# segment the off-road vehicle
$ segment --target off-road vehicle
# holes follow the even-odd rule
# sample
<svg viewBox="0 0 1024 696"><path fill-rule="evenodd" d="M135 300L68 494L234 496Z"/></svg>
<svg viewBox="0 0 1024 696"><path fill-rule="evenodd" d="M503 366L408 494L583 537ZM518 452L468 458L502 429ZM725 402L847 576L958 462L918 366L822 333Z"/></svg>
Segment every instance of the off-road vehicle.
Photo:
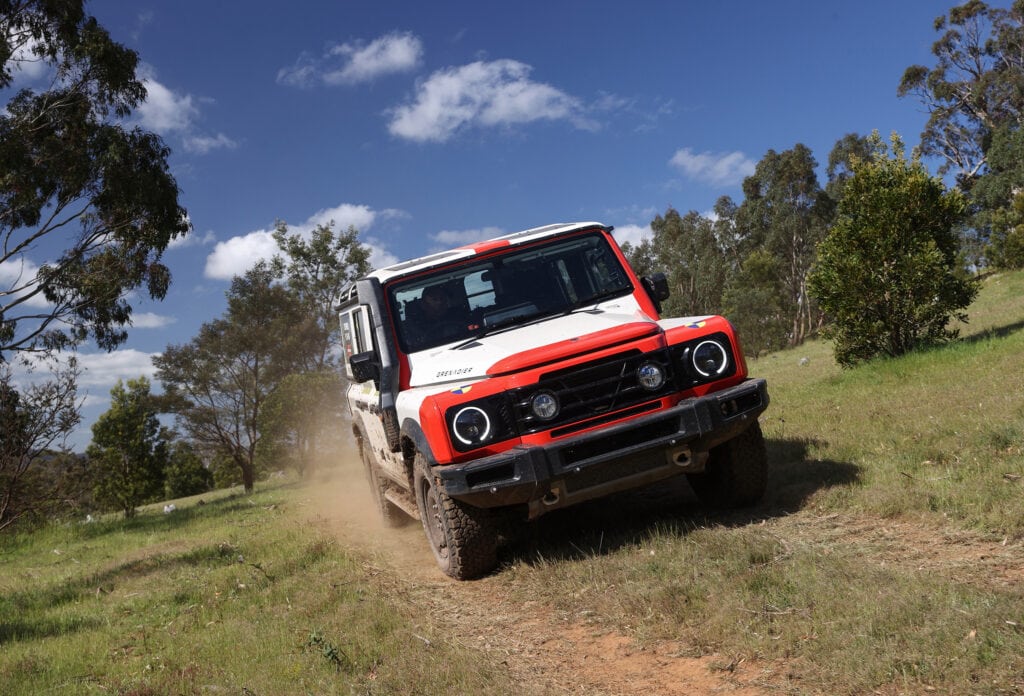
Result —
<svg viewBox="0 0 1024 696"><path fill-rule="evenodd" d="M764 379L749 379L740 345L731 323L719 316L660 319L660 303L669 297L664 274L637 277L611 235L612 228L592 221L535 228L382 268L357 281L340 307L353 428L376 503L386 524L419 517L440 568L453 578L469 579L491 571L497 563L497 548L506 531L557 509L684 474L701 501L714 506L747 506L760 500L766 484L766 453L757 418L769 403Z"/></svg>

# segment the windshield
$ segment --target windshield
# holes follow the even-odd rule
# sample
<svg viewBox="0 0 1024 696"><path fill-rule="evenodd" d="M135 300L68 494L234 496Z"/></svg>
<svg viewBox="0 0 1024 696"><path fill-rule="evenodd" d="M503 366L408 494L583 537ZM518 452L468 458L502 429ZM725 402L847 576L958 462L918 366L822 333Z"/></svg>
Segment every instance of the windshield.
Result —
<svg viewBox="0 0 1024 696"><path fill-rule="evenodd" d="M633 289L628 277L605 238L597 233L514 251L391 285L388 295L401 347L406 352L414 352L482 335L501 328L564 313L610 298L629 294Z"/></svg>

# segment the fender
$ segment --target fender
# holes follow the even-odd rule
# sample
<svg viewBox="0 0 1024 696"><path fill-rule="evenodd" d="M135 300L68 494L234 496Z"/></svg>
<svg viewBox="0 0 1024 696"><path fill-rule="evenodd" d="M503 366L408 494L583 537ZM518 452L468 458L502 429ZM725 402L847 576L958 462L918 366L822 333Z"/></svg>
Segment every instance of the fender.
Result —
<svg viewBox="0 0 1024 696"><path fill-rule="evenodd" d="M401 427L401 437L407 439L413 443L416 449L424 458L431 467L435 467L438 463L433 453L429 443L419 423L410 418L406 418Z"/></svg>

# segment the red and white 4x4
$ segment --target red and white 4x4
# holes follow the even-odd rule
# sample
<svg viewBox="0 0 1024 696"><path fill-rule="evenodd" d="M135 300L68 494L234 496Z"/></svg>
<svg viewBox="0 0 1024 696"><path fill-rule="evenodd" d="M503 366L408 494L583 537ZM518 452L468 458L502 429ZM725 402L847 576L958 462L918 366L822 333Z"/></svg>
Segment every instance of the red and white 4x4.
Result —
<svg viewBox="0 0 1024 696"><path fill-rule="evenodd" d="M610 227L590 222L540 227L387 267L358 280L340 309L351 386L348 392L354 431L383 520L394 525L419 516L441 569L454 578L467 579L486 573L496 565L499 529L573 504L685 474L701 500L716 506L743 506L758 502L766 485L766 453L757 418L769 403L764 379L749 379L740 346L730 322L719 316L661 319L659 303L669 295L663 274L638 279L613 239Z"/></svg>

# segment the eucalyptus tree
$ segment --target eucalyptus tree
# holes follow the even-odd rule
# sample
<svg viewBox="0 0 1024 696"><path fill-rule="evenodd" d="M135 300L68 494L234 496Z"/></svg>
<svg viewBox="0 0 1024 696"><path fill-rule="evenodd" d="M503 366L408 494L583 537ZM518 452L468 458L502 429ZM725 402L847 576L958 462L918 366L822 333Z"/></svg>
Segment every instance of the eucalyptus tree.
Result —
<svg viewBox="0 0 1024 696"><path fill-rule="evenodd" d="M258 452L260 459L276 466L290 465L303 474L336 456L342 444L338 438L343 429L339 425L347 412L342 397L344 389L340 327L336 309L344 293L357 279L370 271L370 249L359 241L357 229L351 226L344 231L336 231L331 223L318 225L306 234L290 232L284 223L278 223L274 235L279 251L271 263L271 269L298 306L296 333L302 339L292 341L293 356L297 359L294 372L284 377L263 407L258 425L261 434Z"/></svg>
<svg viewBox="0 0 1024 696"><path fill-rule="evenodd" d="M162 354L154 358L158 378L185 434L212 458L218 455L226 456L239 468L246 492L253 490L257 472L257 450L261 440L260 417L268 398L286 376L302 370L305 358L303 351L309 340L310 325L304 307L286 287L275 282L275 276L267 264L261 263L241 276L234 278L227 294L227 310L223 316L202 325L197 336L185 344L168 346Z"/></svg>
<svg viewBox="0 0 1024 696"><path fill-rule="evenodd" d="M940 174L952 172L964 190L969 190L976 178L984 174L992 135L998 128L1018 129L1024 122L1024 0L1015 0L1008 8L994 7L980 0L970 0L964 4L955 6L934 21L935 31L941 34L931 48L936 61L934 66L912 65L905 70L897 90L899 97L915 96L924 106L930 115L921 136L921 154L941 158Z"/></svg>
<svg viewBox="0 0 1024 696"><path fill-rule="evenodd" d="M658 267L667 273L671 295L664 303L665 313L671 316L689 316L719 313L728 268L725 255L718 241L714 221L692 210L684 216L670 207L663 216L659 215L650 223L654 234L650 245L655 251Z"/></svg>
<svg viewBox="0 0 1024 696"><path fill-rule="evenodd" d="M736 212L737 225L743 232L741 256L745 265L751 253L764 251L775 261L768 265L758 262L758 272L747 276L750 282L756 281L756 287L743 283L733 285L731 294L735 307L743 303L742 294L746 291L755 291L760 296L775 295L771 303L783 307L783 315L778 318L791 346L798 345L819 325L820 316L807 292L807 278L816 254L816 245L824 236L833 212L832 203L818 182L816 171L817 163L808 147L798 144L782 153L770 149L756 166L755 173L743 181L745 199Z"/></svg>
<svg viewBox="0 0 1024 696"><path fill-rule="evenodd" d="M308 339L303 348L306 369L313 371L336 367L340 358L340 329L336 309L344 292L357 279L372 270L369 263L370 249L359 241L357 229L351 226L343 232L334 230L334 222L318 225L307 235L289 232L286 224L278 222L273 236L280 250L271 263L271 269L303 307L304 316L313 324L307 333Z"/></svg>
<svg viewBox="0 0 1024 696"><path fill-rule="evenodd" d="M90 338L102 349L112 349L124 341L132 310L126 294L141 289L154 299L164 298L171 275L160 259L169 242L190 229L185 211L179 204L179 190L168 166L169 151L159 137L125 121L147 94L136 74L138 55L111 39L109 33L84 11L84 0L0 0L0 90L10 98L0 110L0 360L8 360L12 351L48 352L72 347ZM45 250L46 261L32 260L30 254Z"/></svg>
<svg viewBox="0 0 1024 696"><path fill-rule="evenodd" d="M62 499L60 482L56 479L44 479L36 474L43 460L54 457L65 436L80 422L76 385L78 373L76 364L72 361L53 372L50 379L36 382L26 387L19 387L9 365L0 364L0 531L27 517L45 517Z"/></svg>

